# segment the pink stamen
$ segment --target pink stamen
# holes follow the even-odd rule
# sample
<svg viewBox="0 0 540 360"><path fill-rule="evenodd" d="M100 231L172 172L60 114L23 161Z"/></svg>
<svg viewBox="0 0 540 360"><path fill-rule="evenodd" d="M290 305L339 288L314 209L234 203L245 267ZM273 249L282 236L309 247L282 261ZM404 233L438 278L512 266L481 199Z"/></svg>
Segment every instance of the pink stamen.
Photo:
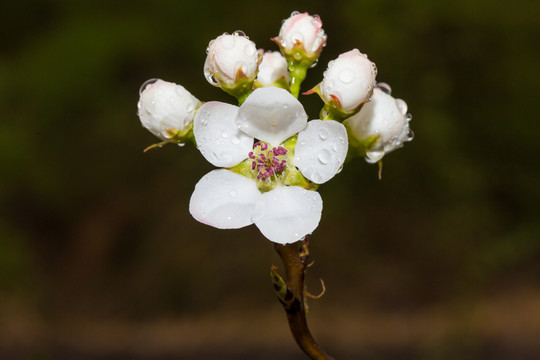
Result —
<svg viewBox="0 0 540 360"><path fill-rule="evenodd" d="M258 142L254 144L253 151L249 152L248 157L252 160L251 166L251 170L257 172L256 179L263 181L269 181L272 176L279 176L286 168L287 161L284 157L287 153L287 149L281 146L270 148L268 144L263 142Z"/></svg>

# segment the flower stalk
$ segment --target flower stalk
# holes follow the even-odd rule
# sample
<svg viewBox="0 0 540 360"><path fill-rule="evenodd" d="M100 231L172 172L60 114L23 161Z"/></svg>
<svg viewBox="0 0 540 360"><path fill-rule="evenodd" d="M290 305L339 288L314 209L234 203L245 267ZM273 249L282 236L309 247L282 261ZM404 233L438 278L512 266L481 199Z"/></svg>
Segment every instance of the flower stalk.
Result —
<svg viewBox="0 0 540 360"><path fill-rule="evenodd" d="M297 344L304 353L314 360L331 360L333 359L320 348L311 334L307 323L305 297L306 293L305 288L305 271L308 266L309 246L308 236L307 235L299 248L298 243L286 244L275 244L275 248L281 259L284 265L286 275L284 281L277 273L277 268L272 265L271 272L272 280L279 299L285 310L291 332Z"/></svg>

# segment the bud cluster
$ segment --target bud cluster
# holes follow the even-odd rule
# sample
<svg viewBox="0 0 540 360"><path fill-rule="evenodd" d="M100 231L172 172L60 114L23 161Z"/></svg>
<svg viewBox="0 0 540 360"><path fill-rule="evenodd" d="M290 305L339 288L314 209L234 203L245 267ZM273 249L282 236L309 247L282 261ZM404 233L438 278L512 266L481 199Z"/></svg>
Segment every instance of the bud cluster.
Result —
<svg viewBox="0 0 540 360"><path fill-rule="evenodd" d="M260 48L241 31L223 34L210 41L207 48L207 56L203 68L205 77L209 83L234 96L240 105L258 88L275 87L285 89L298 99L301 85L306 76L308 69L316 65L327 38L319 16L295 11L283 21L278 36L271 38L279 47L279 51L266 51ZM408 125L412 115L407 113L407 105L403 100L392 98L389 85L376 82L377 66L357 48L343 53L329 62L320 83L304 94L317 93L324 103L320 113L320 119L342 122L346 127L350 139L351 155L358 155L366 158L369 163L379 162L385 154L398 148L413 137ZM183 143L189 141L195 142L191 125L195 115L202 103L181 86L161 80L153 80L144 84L141 89L138 114L143 126L163 141L153 146L160 146L165 143Z"/></svg>

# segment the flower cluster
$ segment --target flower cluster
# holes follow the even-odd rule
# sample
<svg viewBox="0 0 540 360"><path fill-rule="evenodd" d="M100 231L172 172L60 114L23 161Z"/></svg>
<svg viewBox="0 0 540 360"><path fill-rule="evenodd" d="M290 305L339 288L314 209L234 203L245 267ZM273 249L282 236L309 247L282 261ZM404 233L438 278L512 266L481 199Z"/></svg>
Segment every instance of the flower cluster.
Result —
<svg viewBox="0 0 540 360"><path fill-rule="evenodd" d="M181 86L161 80L152 80L142 85L138 106L141 123L163 142L156 144L193 142L205 159L218 168L203 176L196 185L189 204L190 213L199 222L223 229L240 228L254 223L270 241L284 244L298 241L314 231L321 218L322 200L317 191L318 186L328 181L341 171L347 156L361 155L370 163L380 162L384 155L400 147L413 137L408 125L411 118L404 100L392 98L388 84L376 83L377 68L367 56L356 49L344 53L330 62L321 82L305 94L318 93L324 103L319 119L310 120L298 98L301 84L310 68L316 64L327 39L320 17L294 11L283 23L278 36L272 39L280 47L280 52L260 50L243 32L225 33L210 41L204 66L204 74L209 83L229 93L238 100L238 105L214 101L202 103Z"/></svg>

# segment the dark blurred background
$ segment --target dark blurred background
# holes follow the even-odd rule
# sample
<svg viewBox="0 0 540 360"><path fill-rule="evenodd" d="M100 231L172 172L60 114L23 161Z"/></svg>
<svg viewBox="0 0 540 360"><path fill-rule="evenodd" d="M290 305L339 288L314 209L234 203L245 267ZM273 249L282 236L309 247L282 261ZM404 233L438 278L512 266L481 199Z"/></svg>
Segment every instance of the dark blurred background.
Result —
<svg viewBox="0 0 540 360"><path fill-rule="evenodd" d="M328 290L320 300L310 301L309 322L319 344L338 359L540 359L540 173L535 154L539 143L538 97L540 46L540 3L526 0L503 1L310 1L237 2L189 1L117 1L19 0L0 3L0 172L0 359L301 359L267 275L271 264L281 265L272 245L253 227L223 232L196 222L188 212L189 197L197 180L212 168L193 147L168 146L143 154L142 149L158 140L140 126L136 113L139 86L147 79L157 77L183 85L200 100L234 101L205 81L202 70L207 43L225 31L244 30L261 49L278 49L268 38L277 36L281 23L294 9L320 15L329 40L317 67L310 71L303 87L306 91L320 81L327 62L354 47L365 53L379 66L378 80L391 84L394 96L405 99L413 116L414 141L384 159L383 179L377 180L377 167L356 158L334 179L320 188L325 203L321 224L312 237L311 257L317 261L307 274L309 292L318 294L322 277ZM316 95L300 97L311 117L316 118L322 104Z"/></svg>

